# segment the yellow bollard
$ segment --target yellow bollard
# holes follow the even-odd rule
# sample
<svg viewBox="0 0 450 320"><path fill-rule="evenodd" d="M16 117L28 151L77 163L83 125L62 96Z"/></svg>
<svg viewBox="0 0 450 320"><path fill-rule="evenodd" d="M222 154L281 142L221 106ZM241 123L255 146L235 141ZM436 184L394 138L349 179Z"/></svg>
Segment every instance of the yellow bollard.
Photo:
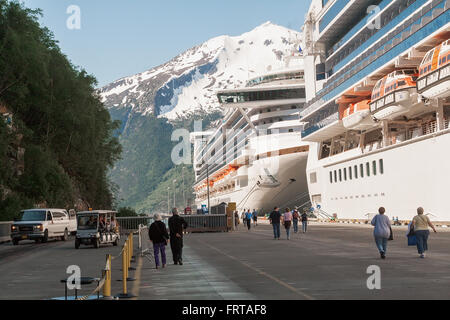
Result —
<svg viewBox="0 0 450 320"><path fill-rule="evenodd" d="M103 287L103 298L106 299L111 299L111 256L109 253L107 256L106 254L107 266L107 267L105 271L105 283Z"/></svg>
<svg viewBox="0 0 450 320"><path fill-rule="evenodd" d="M127 239L125 243L123 248L122 259L122 276L123 292L115 297L121 299L134 298L135 296L128 293L127 289L128 275L128 262L129 262L128 258L129 252L128 253L129 243L129 239Z"/></svg>

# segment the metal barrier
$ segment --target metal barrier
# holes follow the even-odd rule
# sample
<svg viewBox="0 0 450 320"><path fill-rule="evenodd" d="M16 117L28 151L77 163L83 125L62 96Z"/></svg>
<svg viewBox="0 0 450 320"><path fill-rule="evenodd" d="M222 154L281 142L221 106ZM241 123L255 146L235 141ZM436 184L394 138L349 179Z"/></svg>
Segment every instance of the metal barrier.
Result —
<svg viewBox="0 0 450 320"><path fill-rule="evenodd" d="M154 220L152 216L148 217L117 217L116 219L119 226L120 233L123 234L133 233L138 231L140 225L149 226L152 222L153 224ZM162 216L163 220L162 220L166 225L167 227L168 223L168 216Z"/></svg>
<svg viewBox="0 0 450 320"><path fill-rule="evenodd" d="M229 230L232 226L228 226L227 221L227 215L181 215L188 224L187 232L225 232Z"/></svg>
<svg viewBox="0 0 450 320"><path fill-rule="evenodd" d="M148 260L153 263L154 261L153 250L150 239L149 238L149 228L148 226L140 225L139 228L138 246L139 252L141 257L147 257Z"/></svg>
<svg viewBox="0 0 450 320"><path fill-rule="evenodd" d="M0 243L10 241L11 239L11 225L14 223L12 222L0 222Z"/></svg>

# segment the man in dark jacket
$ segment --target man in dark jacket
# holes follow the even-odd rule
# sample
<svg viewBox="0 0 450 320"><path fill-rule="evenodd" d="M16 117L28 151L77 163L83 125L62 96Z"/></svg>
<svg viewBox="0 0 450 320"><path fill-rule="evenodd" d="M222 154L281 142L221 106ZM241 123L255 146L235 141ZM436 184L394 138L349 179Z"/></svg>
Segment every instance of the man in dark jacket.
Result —
<svg viewBox="0 0 450 320"><path fill-rule="evenodd" d="M271 214L270 213L269 219L273 227L274 237L274 239L280 239L280 225L281 215L278 207L275 207Z"/></svg>
<svg viewBox="0 0 450 320"><path fill-rule="evenodd" d="M183 237L183 229L186 229L188 225L184 219L180 217L176 208L175 207L172 211L173 216L169 219L170 239L170 243L173 256L173 260L175 265L179 264L182 265L182 259Z"/></svg>
<svg viewBox="0 0 450 320"><path fill-rule="evenodd" d="M152 223L149 229L149 237L153 244L156 269L160 268L159 267L159 253L161 253L162 267L164 268L166 265L166 260L165 247L169 239L169 235L167 231L166 225L162 221L161 215L155 214L154 218L155 222Z"/></svg>

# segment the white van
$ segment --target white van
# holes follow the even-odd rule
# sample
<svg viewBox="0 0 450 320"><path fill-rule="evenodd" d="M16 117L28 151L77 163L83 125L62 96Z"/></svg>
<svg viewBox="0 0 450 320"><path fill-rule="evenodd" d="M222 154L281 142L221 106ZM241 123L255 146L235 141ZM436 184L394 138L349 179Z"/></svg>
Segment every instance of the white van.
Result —
<svg viewBox="0 0 450 320"><path fill-rule="evenodd" d="M68 212L64 209L31 209L22 211L22 216L20 220L14 222L11 227L11 238L14 245L18 244L20 240L33 240L37 242L47 242L48 239L53 238L59 238L64 241L68 241L69 234L76 231L76 220L72 219L75 223L71 222Z"/></svg>

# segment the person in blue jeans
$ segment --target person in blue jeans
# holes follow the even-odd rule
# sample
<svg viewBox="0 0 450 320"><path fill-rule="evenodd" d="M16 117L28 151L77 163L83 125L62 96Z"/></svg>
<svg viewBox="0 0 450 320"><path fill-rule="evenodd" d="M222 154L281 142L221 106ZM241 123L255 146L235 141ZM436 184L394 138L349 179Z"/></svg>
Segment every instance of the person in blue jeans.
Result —
<svg viewBox="0 0 450 320"><path fill-rule="evenodd" d="M271 213L269 217L270 222L272 225L273 226L274 238L275 239L279 240L281 235L280 229L281 215L281 214L278 207L275 207L273 211Z"/></svg>
<svg viewBox="0 0 450 320"><path fill-rule="evenodd" d="M431 222L428 216L424 216L424 210L421 206L417 210L417 216L414 217L412 221L412 226L415 237L416 235L417 243L416 241L418 252L420 258L425 258L425 253L428 249L428 238L430 233L428 228L431 227L435 233L437 232L434 226Z"/></svg>
<svg viewBox="0 0 450 320"><path fill-rule="evenodd" d="M391 231L391 223L389 219L385 214L385 208L380 206L379 210L379 214L372 219L371 223L374 227L374 236L377 247L380 253L381 258L384 259L386 258L387 244Z"/></svg>
<svg viewBox="0 0 450 320"><path fill-rule="evenodd" d="M298 208L295 208L293 211L293 223L294 233L298 233L298 224L300 216L298 210Z"/></svg>
<svg viewBox="0 0 450 320"><path fill-rule="evenodd" d="M302 224L302 232L305 233L307 232L308 218L307 213L305 210L301 216Z"/></svg>

